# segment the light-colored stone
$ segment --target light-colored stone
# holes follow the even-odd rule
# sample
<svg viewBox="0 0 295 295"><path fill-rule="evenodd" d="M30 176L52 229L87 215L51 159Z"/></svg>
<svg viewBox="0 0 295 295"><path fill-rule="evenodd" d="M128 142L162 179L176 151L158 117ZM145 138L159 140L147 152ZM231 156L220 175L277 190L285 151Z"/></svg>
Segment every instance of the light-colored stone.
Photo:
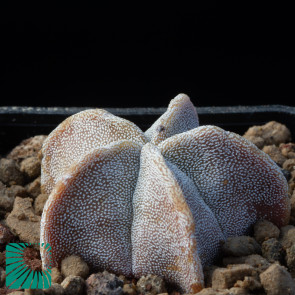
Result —
<svg viewBox="0 0 295 295"><path fill-rule="evenodd" d="M33 200L30 198L24 198L16 197L15 199L14 206L12 212L8 216L6 220L7 225L14 234L18 236L21 241L31 243L39 243L40 239L40 221L41 217L36 215L33 209L32 204Z"/></svg>
<svg viewBox="0 0 295 295"><path fill-rule="evenodd" d="M61 273L57 267L53 267L51 270L51 279L53 283L57 283L60 284L63 280L62 274Z"/></svg>
<svg viewBox="0 0 295 295"><path fill-rule="evenodd" d="M31 197L35 198L39 195L41 194L41 180L39 176L38 178L37 178L27 185L26 184L26 189L28 193L29 193Z"/></svg>
<svg viewBox="0 0 295 295"><path fill-rule="evenodd" d="M245 256L253 254L260 254L261 252L261 248L259 244L257 243L255 239L249 236L237 236L233 237L229 237L225 242L222 247L222 249L223 253L227 256Z"/></svg>
<svg viewBox="0 0 295 295"><path fill-rule="evenodd" d="M130 283L128 284L124 284L123 289L123 293L125 294L132 295L136 295L137 293L136 286L134 284ZM164 294L166 293L161 293ZM168 293L166 294L168 295Z"/></svg>
<svg viewBox="0 0 295 295"><path fill-rule="evenodd" d="M279 239L280 231L278 227L272 223L266 220L260 220L262 221L258 221L254 226L254 237L258 243L261 243L268 239L273 238Z"/></svg>
<svg viewBox="0 0 295 295"><path fill-rule="evenodd" d="M295 190L294 190L292 195L290 199L291 210L290 223L292 223L294 226L295 222Z"/></svg>
<svg viewBox="0 0 295 295"><path fill-rule="evenodd" d="M290 131L285 125L275 121L271 121L261 126L253 126L249 128L243 136L247 139L251 141L260 148L261 148L266 145L280 145L281 143L285 143L291 141L291 133Z"/></svg>
<svg viewBox="0 0 295 295"><path fill-rule="evenodd" d="M295 244L295 226L291 225L288 225L281 228L280 236L279 240L284 248L286 249L290 247L294 244Z"/></svg>
<svg viewBox="0 0 295 295"><path fill-rule="evenodd" d="M212 288L205 288L203 289L199 292L196 294L201 295L232 295L229 290L216 290Z"/></svg>
<svg viewBox="0 0 295 295"><path fill-rule="evenodd" d="M35 213L40 216L42 215L43 209L46 202L49 196L47 195L49 194L39 194L37 198L35 200L34 205Z"/></svg>
<svg viewBox="0 0 295 295"><path fill-rule="evenodd" d="M75 276L71 275L67 277L66 277L61 284L61 285L64 289L65 293L63 294L68 295L73 295L73 294L77 295L81 295L84 293L85 287L85 282L83 278L79 276Z"/></svg>
<svg viewBox="0 0 295 295"><path fill-rule="evenodd" d="M291 247L287 248L286 253L286 260L287 266L292 276L295 277L295 245L294 243Z"/></svg>
<svg viewBox="0 0 295 295"><path fill-rule="evenodd" d="M261 256L257 254L255 254L247 256L244 263L250 265L255 268L260 272L261 272L267 269L270 265L270 264L266 259Z"/></svg>
<svg viewBox="0 0 295 295"><path fill-rule="evenodd" d="M25 188L19 185L13 185L9 187L8 187L0 181L0 208L4 209L6 211L10 212L13 208L13 204L16 196L22 197L26 197L29 195L28 194L25 189Z"/></svg>
<svg viewBox="0 0 295 295"><path fill-rule="evenodd" d="M295 170L295 159L287 159L283 164L282 168L291 172Z"/></svg>
<svg viewBox="0 0 295 295"><path fill-rule="evenodd" d="M20 171L24 173L25 174L27 178L31 180L40 176L41 170L41 163L39 159L36 157L32 156L23 160L20 165Z"/></svg>
<svg viewBox="0 0 295 295"><path fill-rule="evenodd" d="M88 276L89 272L89 268L87 264L81 257L74 255L67 257L61 261L61 274L65 277L67 277L71 275L74 276L80 276L84 278L84 279Z"/></svg>
<svg viewBox="0 0 295 295"><path fill-rule="evenodd" d="M63 287L59 284L55 283L51 283L53 284L47 289L43 289L45 295L64 295L65 291Z"/></svg>
<svg viewBox="0 0 295 295"><path fill-rule="evenodd" d="M42 147L44 141L47 137L47 135L36 135L36 136L28 138L24 140L18 145L14 148L12 150L7 156L7 158L12 159L18 162L20 162L24 159L33 156L38 157L38 155Z"/></svg>
<svg viewBox="0 0 295 295"><path fill-rule="evenodd" d="M233 287L238 280L243 280L247 276L257 276L257 271L252 266L245 264L239 264L237 265L231 265L226 268L218 268L214 270L212 278L212 288L215 289L227 289Z"/></svg>
<svg viewBox="0 0 295 295"><path fill-rule="evenodd" d="M271 159L275 162L280 166L282 167L283 163L288 159L286 157L282 155L281 151L278 146L274 145L266 145L268 146L264 146L262 150L271 157Z"/></svg>
<svg viewBox="0 0 295 295"><path fill-rule="evenodd" d="M268 295L295 295L295 283L292 279L292 278L290 274L286 269L286 268L278 264L272 264L267 270L260 274L260 277L261 283L267 294Z"/></svg>
<svg viewBox="0 0 295 295"><path fill-rule="evenodd" d="M165 283L163 279L161 277L154 275L146 275L148 276L143 276L138 280L137 285L137 290L142 294L147 294L147 293L155 295L161 293L166 293Z"/></svg>
<svg viewBox="0 0 295 295"><path fill-rule="evenodd" d="M258 281L258 276L257 278L249 276L245 276L243 280L239 280L236 282L234 286L236 287L240 287L240 288L252 291L261 289L262 287L262 286L259 280Z"/></svg>

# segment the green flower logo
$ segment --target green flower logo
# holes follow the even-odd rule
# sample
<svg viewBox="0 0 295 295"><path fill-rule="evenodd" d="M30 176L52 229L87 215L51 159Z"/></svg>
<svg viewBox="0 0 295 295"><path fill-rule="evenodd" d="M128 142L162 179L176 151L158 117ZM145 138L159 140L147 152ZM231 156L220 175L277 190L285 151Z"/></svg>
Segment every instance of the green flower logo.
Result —
<svg viewBox="0 0 295 295"><path fill-rule="evenodd" d="M6 247L6 286L10 289L15 289L19 288L26 289L45 289L51 287L51 265L47 265L42 269L41 261L35 257L37 252L32 246L37 245L44 248L44 250L49 252L49 257L51 257L51 248L49 244L31 243L9 243Z"/></svg>

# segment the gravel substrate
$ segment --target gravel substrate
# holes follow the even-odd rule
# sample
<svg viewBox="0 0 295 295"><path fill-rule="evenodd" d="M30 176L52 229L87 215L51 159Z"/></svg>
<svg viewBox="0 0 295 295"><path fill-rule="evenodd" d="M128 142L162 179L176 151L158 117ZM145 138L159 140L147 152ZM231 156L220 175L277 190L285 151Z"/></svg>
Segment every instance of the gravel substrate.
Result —
<svg viewBox="0 0 295 295"><path fill-rule="evenodd" d="M126 294L133 295L142 294L146 295L167 294L179 295L179 293L168 285L161 278L151 274L138 280L105 272L92 273L87 264L79 256L69 256L61 262L61 269L52 268L52 285L49 289L43 290L34 289L18 290L7 289L5 285L5 246L11 242L19 242L38 243L40 238L40 222L42 211L48 195L41 194L40 183L40 173L41 161L39 153L46 135L40 135L25 140L16 147L7 155L0 160L0 294L104 294L119 295ZM243 136L251 141L271 157L281 168L288 181L291 206L291 215L289 224L280 229L270 222L263 220L256 223L252 230L251 236L230 237L223 246L219 261L204 270L206 286L199 294L204 295L222 294L226 295L235 294L245 295L254 294L265 294L269 295L282 294L295 294L295 143L292 143L291 134L287 127L277 122L272 121L262 126L253 126ZM33 269L40 269L40 256L39 249L32 248L26 251L26 262Z"/></svg>

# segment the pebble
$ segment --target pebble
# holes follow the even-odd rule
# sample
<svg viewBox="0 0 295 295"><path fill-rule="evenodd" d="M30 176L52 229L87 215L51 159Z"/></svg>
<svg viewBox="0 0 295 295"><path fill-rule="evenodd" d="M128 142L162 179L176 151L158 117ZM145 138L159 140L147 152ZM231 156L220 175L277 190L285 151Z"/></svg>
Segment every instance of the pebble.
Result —
<svg viewBox="0 0 295 295"><path fill-rule="evenodd" d="M106 271L102 272L98 273L92 274L88 277L86 281L86 285L87 295L123 295L123 280L122 280L118 277L117 276Z"/></svg>
<svg viewBox="0 0 295 295"><path fill-rule="evenodd" d="M262 256L272 263L276 261L281 262L283 261L284 253L285 255L284 250L281 243L276 239L274 238L272 238L267 240L262 243Z"/></svg>
<svg viewBox="0 0 295 295"><path fill-rule="evenodd" d="M261 126L255 126L251 127L247 130L243 136L247 139L254 143L259 149L263 148L263 146L268 145L275 145L279 146L281 143L285 143L291 141L291 133L290 131L285 125L275 121L271 121Z"/></svg>
<svg viewBox="0 0 295 295"><path fill-rule="evenodd" d="M24 173L27 179L32 180L37 177L40 176L41 170L41 161L36 157L28 157L21 162L20 167L20 171Z"/></svg>
<svg viewBox="0 0 295 295"><path fill-rule="evenodd" d="M293 277L295 277L295 244L292 245L292 246L286 249L286 262L287 266Z"/></svg>
<svg viewBox="0 0 295 295"><path fill-rule="evenodd" d="M9 196L6 191L6 187L1 181L0 183L0 208L5 212L10 212L12 210L14 201L14 198L9 197Z"/></svg>
<svg viewBox="0 0 295 295"><path fill-rule="evenodd" d="M37 157L42 147L44 140L48 137L45 135L36 135L36 136L28 138L22 141L19 145L12 149L12 150L7 156L7 158L12 159L18 162L20 162L24 159L32 156Z"/></svg>
<svg viewBox="0 0 295 295"><path fill-rule="evenodd" d="M164 280L160 277L155 275L146 275L148 276L143 276L138 280L137 285L137 290L142 294L150 294L155 295L161 293L166 293L166 289Z"/></svg>
<svg viewBox="0 0 295 295"><path fill-rule="evenodd" d="M239 280L243 280L247 276L257 276L257 270L253 267L249 265L245 264L237 264L235 265L230 265L226 268L218 268L214 270L212 277L212 288L217 289L227 289L233 287L235 283Z"/></svg>
<svg viewBox="0 0 295 295"><path fill-rule="evenodd" d="M17 235L21 241L31 243L38 243L40 240L40 221L41 217L35 214L32 205L33 200L30 198L23 198L17 197L16 196L12 212L8 216L6 220L7 225L13 234Z"/></svg>
<svg viewBox="0 0 295 295"><path fill-rule="evenodd" d="M123 281L124 284L130 283L131 281L123 275L122 274L118 276L119 279Z"/></svg>
<svg viewBox="0 0 295 295"><path fill-rule="evenodd" d="M258 221L254 226L254 237L257 242L261 244L263 242L267 240L267 239L274 238L278 239L280 234L280 231L278 227L272 223L266 220L260 220L262 221Z"/></svg>
<svg viewBox="0 0 295 295"><path fill-rule="evenodd" d="M286 269L286 268L278 264L272 264L267 270L260 274L260 279L261 283L267 294L268 295L295 295L295 283L292 278L290 274Z"/></svg>
<svg viewBox="0 0 295 295"><path fill-rule="evenodd" d="M6 211L4 212L9 212L12 210L14 201L16 196L23 197L28 197L28 194L24 187L19 185L13 185L9 187L8 187L0 181L0 208L4 210Z"/></svg>
<svg viewBox="0 0 295 295"><path fill-rule="evenodd" d="M136 286L132 283L128 283L130 284L124 284L123 287L123 293L125 294L132 295L136 295L137 293Z"/></svg>
<svg viewBox="0 0 295 295"><path fill-rule="evenodd" d="M26 185L26 189L28 193L29 193L31 197L35 199L37 196L41 194L41 180L39 176L38 178L37 178L30 183Z"/></svg>
<svg viewBox="0 0 295 295"><path fill-rule="evenodd" d="M287 157L283 156L281 152L281 150L278 146L274 145L266 145L268 146L264 146L262 150L267 154L269 155L271 159L275 162L276 162L281 168L283 164L287 159Z"/></svg>
<svg viewBox="0 0 295 295"><path fill-rule="evenodd" d="M262 286L260 282L258 276L257 278L250 276L245 276L243 280L238 280L235 284L234 286L237 287L241 287L239 288L244 289L252 291L258 290L262 288Z"/></svg>
<svg viewBox="0 0 295 295"><path fill-rule="evenodd" d="M24 187L19 185L13 185L9 187L7 187L6 192L6 193L9 197L14 199L16 196L21 197L27 197L29 196L28 193Z"/></svg>
<svg viewBox="0 0 295 295"><path fill-rule="evenodd" d="M291 158L293 159L287 159L283 164L282 168L291 172L295 170L295 158Z"/></svg>
<svg viewBox="0 0 295 295"><path fill-rule="evenodd" d="M295 191L294 191L290 199L291 211L291 223L293 219L293 225L295 222L294 223L295 219Z"/></svg>
<svg viewBox="0 0 295 295"><path fill-rule="evenodd" d="M84 293L85 286L85 282L83 278L79 276L75 276L71 275L67 277L66 277L61 284L64 290L64 294L67 295L72 295L74 294L79 295Z"/></svg>
<svg viewBox="0 0 295 295"><path fill-rule="evenodd" d="M212 289L214 288L206 288L202 290L198 293L196 294L201 295L232 295L229 290L217 290L219 291Z"/></svg>
<svg viewBox="0 0 295 295"><path fill-rule="evenodd" d="M8 227L0 223L0 250L4 250L4 247L1 247L11 242L14 237L12 233L11 232Z"/></svg>
<svg viewBox="0 0 295 295"><path fill-rule="evenodd" d="M39 194L37 198L35 200L34 205L35 213L40 216L42 215L43 209L46 202L49 196L48 194Z"/></svg>
<svg viewBox="0 0 295 295"><path fill-rule="evenodd" d="M267 269L270 265L270 263L264 258L261 255L255 254L251 255L250 255L246 257L245 258L245 262L243 263L250 265L260 272L262 272Z"/></svg>
<svg viewBox="0 0 295 295"><path fill-rule="evenodd" d="M295 158L295 143L288 143L284 144L280 144L279 147L280 150L283 156L287 158Z"/></svg>
<svg viewBox="0 0 295 295"><path fill-rule="evenodd" d="M63 287L59 284L55 283L51 283L53 284L47 289L43 289L45 295L64 295L65 291Z"/></svg>
<svg viewBox="0 0 295 295"><path fill-rule="evenodd" d="M61 261L61 274L65 277L67 277L71 275L74 276L80 276L85 279L88 276L89 272L89 268L87 264L81 257L74 255L67 257Z"/></svg>
<svg viewBox="0 0 295 295"><path fill-rule="evenodd" d="M222 262L223 266L226 266L230 264L244 264L246 259L249 256L238 256L240 257L234 256L226 256L222 258Z"/></svg>
<svg viewBox="0 0 295 295"><path fill-rule="evenodd" d="M287 225L287 226L282 227L280 231L280 235L279 240L284 248L286 249L290 247L294 244L295 244L295 226L291 225Z"/></svg>
<svg viewBox="0 0 295 295"><path fill-rule="evenodd" d="M234 237L229 237L225 242L222 247L222 250L225 255L230 256L246 256L252 254L260 254L261 252L261 248L259 244L257 243L255 239L249 236L238 236Z"/></svg>
<svg viewBox="0 0 295 295"><path fill-rule="evenodd" d="M291 194L293 193L295 186L295 170L291 170L293 171L289 171L291 175L291 177L288 182L289 190Z"/></svg>
<svg viewBox="0 0 295 295"><path fill-rule="evenodd" d="M15 161L11 159L1 158L0 161L0 181L7 185L14 185L12 184L23 185L24 183L24 176L20 169L18 165Z"/></svg>
<svg viewBox="0 0 295 295"><path fill-rule="evenodd" d="M53 283L57 283L60 284L63 280L62 274L61 273L57 267L53 267L51 270L51 279Z"/></svg>

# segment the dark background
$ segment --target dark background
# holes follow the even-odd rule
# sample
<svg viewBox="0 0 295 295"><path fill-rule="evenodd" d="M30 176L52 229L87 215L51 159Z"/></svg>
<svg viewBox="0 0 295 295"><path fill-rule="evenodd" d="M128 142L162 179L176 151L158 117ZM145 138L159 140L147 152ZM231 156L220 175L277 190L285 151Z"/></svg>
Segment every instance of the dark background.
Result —
<svg viewBox="0 0 295 295"><path fill-rule="evenodd" d="M0 105L47 106L141 107L149 106L154 107L166 106L173 97L181 92L188 94L197 106L279 104L294 105L294 49L292 45L294 37L294 19L291 8L282 3L273 6L269 4L221 5L216 1L207 1L195 1L196 6L175 5L175 7L119 7L114 3L111 8L81 7L19 7L18 14L13 9L8 16L5 9L1 11L1 65Z"/></svg>

